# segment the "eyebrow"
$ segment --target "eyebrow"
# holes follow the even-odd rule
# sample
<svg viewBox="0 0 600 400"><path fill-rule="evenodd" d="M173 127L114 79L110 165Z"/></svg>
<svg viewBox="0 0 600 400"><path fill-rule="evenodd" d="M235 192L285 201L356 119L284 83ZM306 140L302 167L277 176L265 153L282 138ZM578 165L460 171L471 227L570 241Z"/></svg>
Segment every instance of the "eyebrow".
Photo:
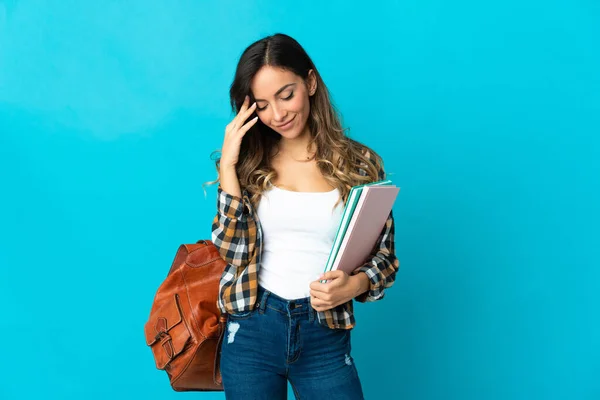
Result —
<svg viewBox="0 0 600 400"><path fill-rule="evenodd" d="M278 96L278 95L289 87L294 86L297 84L295 83L291 83L286 85L285 85L282 87L276 92L274 96ZM259 99L255 98L255 101L267 101L263 99Z"/></svg>

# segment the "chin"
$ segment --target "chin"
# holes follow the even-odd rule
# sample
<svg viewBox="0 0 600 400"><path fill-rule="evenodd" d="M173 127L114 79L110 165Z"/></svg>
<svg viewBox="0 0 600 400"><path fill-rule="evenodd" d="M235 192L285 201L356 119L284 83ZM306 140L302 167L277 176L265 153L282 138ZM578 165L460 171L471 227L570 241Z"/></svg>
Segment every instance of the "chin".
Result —
<svg viewBox="0 0 600 400"><path fill-rule="evenodd" d="M273 130L280 135L287 138L292 138L297 136L298 134L298 129L295 127L289 130L286 130L282 131L278 129L275 127L271 127L272 131Z"/></svg>
<svg viewBox="0 0 600 400"><path fill-rule="evenodd" d="M287 138L287 139L291 139L296 138L301 136L301 132L303 131L296 129L293 130L280 133L281 136Z"/></svg>

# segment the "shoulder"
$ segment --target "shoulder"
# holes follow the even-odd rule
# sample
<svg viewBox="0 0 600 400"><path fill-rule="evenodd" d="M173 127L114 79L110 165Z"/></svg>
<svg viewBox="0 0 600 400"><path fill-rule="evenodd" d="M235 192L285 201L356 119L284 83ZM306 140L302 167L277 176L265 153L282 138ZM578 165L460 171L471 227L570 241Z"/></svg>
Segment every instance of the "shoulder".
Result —
<svg viewBox="0 0 600 400"><path fill-rule="evenodd" d="M365 145L358 142L355 142L357 146L359 146L361 153L365 160L361 160L359 167L359 171L361 175L367 175L366 170L368 167L365 163L365 161L369 163L374 166L377 171L379 180L385 179L385 173L383 164L383 160L377 152L371 148Z"/></svg>
<svg viewBox="0 0 600 400"><path fill-rule="evenodd" d="M350 144L354 149L354 151L359 151L367 160L376 165L381 161L381 157L379 155L375 150L364 144L354 139L348 138Z"/></svg>

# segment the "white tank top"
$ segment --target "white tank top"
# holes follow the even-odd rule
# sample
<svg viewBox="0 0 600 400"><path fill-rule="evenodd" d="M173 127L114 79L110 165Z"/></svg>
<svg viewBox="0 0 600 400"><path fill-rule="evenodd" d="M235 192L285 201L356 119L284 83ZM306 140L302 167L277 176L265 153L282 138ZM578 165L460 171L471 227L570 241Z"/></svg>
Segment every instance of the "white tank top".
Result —
<svg viewBox="0 0 600 400"><path fill-rule="evenodd" d="M341 218L344 205L342 201L334 210L333 206L338 200L339 192L337 188L328 192L296 192L274 187L262 194L257 210L263 235L263 245L262 260L258 275L259 284L268 290L285 299L290 300L310 296L310 283L316 280L319 274L323 273Z"/></svg>

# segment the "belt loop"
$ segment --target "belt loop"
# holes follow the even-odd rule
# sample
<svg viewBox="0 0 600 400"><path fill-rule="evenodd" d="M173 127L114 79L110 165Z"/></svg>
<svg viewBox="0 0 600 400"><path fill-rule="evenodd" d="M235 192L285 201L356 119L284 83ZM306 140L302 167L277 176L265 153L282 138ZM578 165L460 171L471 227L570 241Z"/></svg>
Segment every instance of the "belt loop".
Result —
<svg viewBox="0 0 600 400"><path fill-rule="evenodd" d="M259 314L264 314L266 303L268 296L271 293L267 290L265 288L263 294L261 297L260 301Z"/></svg>
<svg viewBox="0 0 600 400"><path fill-rule="evenodd" d="M316 311L313 309L312 305L309 300L308 304L309 322L310 323L312 323L314 319L315 316L314 315Z"/></svg>

